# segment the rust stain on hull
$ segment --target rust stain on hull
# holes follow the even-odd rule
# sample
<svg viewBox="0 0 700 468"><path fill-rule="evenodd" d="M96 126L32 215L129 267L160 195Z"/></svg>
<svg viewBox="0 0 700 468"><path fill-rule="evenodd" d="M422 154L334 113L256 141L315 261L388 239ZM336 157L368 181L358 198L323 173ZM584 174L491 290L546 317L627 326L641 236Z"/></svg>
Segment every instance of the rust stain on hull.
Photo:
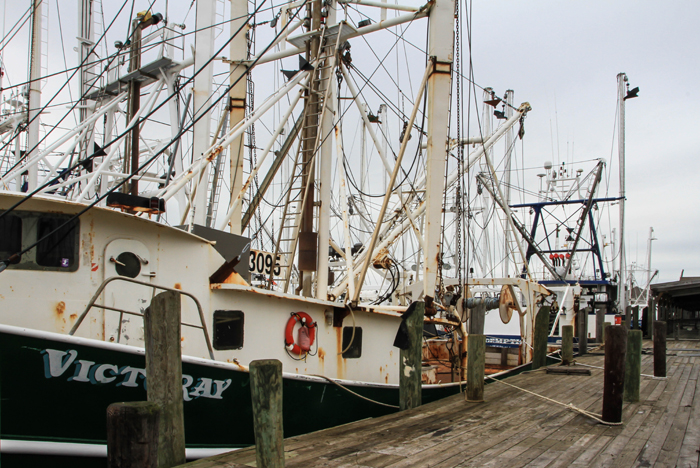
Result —
<svg viewBox="0 0 700 468"><path fill-rule="evenodd" d="M335 328L337 345L337 350L336 354L337 358L337 376L342 379L345 378L345 358L344 360L341 353L342 349L342 328Z"/></svg>
<svg viewBox="0 0 700 468"><path fill-rule="evenodd" d="M324 374L325 354L326 355L325 351L323 348L319 347L317 353L319 361L319 369L321 374Z"/></svg>

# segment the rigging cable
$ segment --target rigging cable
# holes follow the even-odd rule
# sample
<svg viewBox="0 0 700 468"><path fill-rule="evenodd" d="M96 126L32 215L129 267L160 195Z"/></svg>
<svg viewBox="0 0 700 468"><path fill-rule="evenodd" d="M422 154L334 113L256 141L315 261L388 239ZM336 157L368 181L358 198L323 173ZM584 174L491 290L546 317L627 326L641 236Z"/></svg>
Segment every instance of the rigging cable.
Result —
<svg viewBox="0 0 700 468"><path fill-rule="evenodd" d="M210 105L207 110L194 119L192 123L186 128L181 129L175 137L166 145L136 170L90 204L63 223L30 245L21 250L20 252L10 255L7 259L0 261L0 273L12 263L18 262L23 254L29 251L53 234L74 221L98 203L135 176L145 167L159 156L178 139L215 106L221 98L219 98ZM212 61L245 26L248 23L244 23L240 27L222 47L205 62L200 70L196 72L194 76L186 81L185 85L190 81ZM12 210L20 203L32 197L29 195L9 209L0 214L0 219ZM244 75L240 75L235 81L229 85L227 91L222 96L226 96L230 90L242 79ZM262 55L250 64L249 68L253 68L260 59ZM272 46L273 40L266 48L263 54ZM301 8L299 8L295 14L296 17ZM283 33L281 32L275 38L275 40ZM263 0L261 6L267 1Z"/></svg>

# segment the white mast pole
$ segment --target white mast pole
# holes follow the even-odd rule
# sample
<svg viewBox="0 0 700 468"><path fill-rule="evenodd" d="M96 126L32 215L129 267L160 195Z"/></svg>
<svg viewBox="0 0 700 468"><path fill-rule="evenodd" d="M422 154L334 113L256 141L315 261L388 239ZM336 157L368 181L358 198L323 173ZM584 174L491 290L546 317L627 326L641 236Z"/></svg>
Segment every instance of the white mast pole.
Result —
<svg viewBox="0 0 700 468"><path fill-rule="evenodd" d="M216 10L216 0L198 0L196 4L196 26L194 56L194 71L201 70L194 79L193 92L193 108L195 112L195 121L207 109L211 95L213 78L213 63L209 63L205 68L201 69L206 62L210 59L213 53L214 39L214 28L210 27L214 22L214 18ZM193 160L196 160L209 149L211 129L210 127L211 113L207 111L200 120L195 123L193 133ZM195 224L205 225L206 219L206 208L208 200L208 179L205 175L201 180L196 192L193 207Z"/></svg>
<svg viewBox="0 0 700 468"><path fill-rule="evenodd" d="M618 145L619 159L619 194L620 198L619 223L619 268L618 295L619 313L626 314L626 310L628 302L627 298L626 263L625 254L624 231L625 183L625 84L628 78L624 72L617 75L618 89L619 115Z"/></svg>
<svg viewBox="0 0 700 468"><path fill-rule="evenodd" d="M650 227L649 234L648 244L647 249L647 264L646 271L647 269L646 288L646 295L647 305L649 302L649 285L652 278L651 262L652 248L652 241L656 240L653 235L654 231L653 227Z"/></svg>
<svg viewBox="0 0 700 468"><path fill-rule="evenodd" d="M336 87L335 89L334 70L324 66L320 73L320 79L330 88L327 93L327 97L322 104L326 107L325 112L321 109L317 110L322 114L319 131L320 135L320 149L318 166L319 180L319 203L320 201L318 228L318 259L316 277L316 299L326 300L328 292L328 278L329 264L328 251L330 243L330 230L332 167L333 140L331 137L335 124ZM331 2L327 9L326 23L329 28L336 24L336 15L335 2ZM333 63L333 59L329 57L326 62ZM345 199L340 203L348 203ZM331 51L337 55L337 50Z"/></svg>
<svg viewBox="0 0 700 468"><path fill-rule="evenodd" d="M43 7L42 0L33 0L30 75L30 79L28 103L28 118L27 149L29 152L26 157L27 162L39 151L38 147L40 122L39 113L41 104L40 100L41 90L41 41L42 15L41 8ZM38 162L28 167L28 191L30 192L37 188L38 170Z"/></svg>
<svg viewBox="0 0 700 468"><path fill-rule="evenodd" d="M437 0L429 15L429 54L433 69L428 81L427 112L428 130L426 168L427 175L426 184L426 210L424 218L424 234L425 256L423 271L424 295L428 301L434 296L437 279L439 258L441 254L441 227L443 192L445 188L445 167L447 156L449 113L454 37L454 19L455 11L454 0Z"/></svg>
<svg viewBox="0 0 700 468"><path fill-rule="evenodd" d="M511 176L512 158L514 138L514 130L512 126L507 132L505 136L505 144L506 148L505 163L503 179L503 191L504 201L507 206L510 205L511 197ZM510 223L507 223L504 228L505 232L504 247L503 277L508 277L510 274L510 268L511 250L510 252L511 238L515 235L511 230ZM506 102L505 113L506 118L509 119L513 114L513 104L514 90L507 90L505 97Z"/></svg>
<svg viewBox="0 0 700 468"><path fill-rule="evenodd" d="M245 119L247 80L240 77L247 72L247 68L243 63L248 57L248 31L251 27L247 24L248 8L248 0L231 0L231 18L230 31L232 35L239 31L237 35L231 39L230 47L231 63L231 70L230 83L235 85L229 93L230 110L229 119L229 129L233 129ZM244 135L242 135L233 141L229 147L230 163L230 176L231 198L239 193L243 185L244 145L243 141ZM241 203L234 210L230 218L230 233L241 235L242 209Z"/></svg>

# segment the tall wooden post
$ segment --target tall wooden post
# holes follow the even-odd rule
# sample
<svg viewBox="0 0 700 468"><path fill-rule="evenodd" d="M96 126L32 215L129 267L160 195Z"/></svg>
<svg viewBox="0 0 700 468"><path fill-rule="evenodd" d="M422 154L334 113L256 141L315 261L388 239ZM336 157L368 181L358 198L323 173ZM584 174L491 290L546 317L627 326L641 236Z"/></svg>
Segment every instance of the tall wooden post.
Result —
<svg viewBox="0 0 700 468"><path fill-rule="evenodd" d="M640 330L639 323L639 306L635 306L633 307L632 308L632 329L636 330Z"/></svg>
<svg viewBox="0 0 700 468"><path fill-rule="evenodd" d="M249 370L250 376L256 448L256 466L262 468L284 468L283 404L282 377L282 363L277 360L257 360L251 362Z"/></svg>
<svg viewBox="0 0 700 468"><path fill-rule="evenodd" d="M606 309L603 303L599 303L595 308L596 320L596 343L604 343L604 338L603 338Z"/></svg>
<svg viewBox="0 0 700 468"><path fill-rule="evenodd" d="M532 369L534 370L546 365L546 360L548 336L550 308L549 306L542 306L536 316L535 322Z"/></svg>
<svg viewBox="0 0 700 468"><path fill-rule="evenodd" d="M562 346L561 350L562 356L562 365L571 365L573 362L573 339L574 329L573 325L566 325L562 327Z"/></svg>
<svg viewBox="0 0 700 468"><path fill-rule="evenodd" d="M400 410L410 409L422 405L422 342L423 326L425 310L425 302L415 302L415 309L411 315L407 318L406 323L408 330L410 345L407 350L400 349L400 370L399 388Z"/></svg>
<svg viewBox="0 0 700 468"><path fill-rule="evenodd" d="M638 402L640 399L641 370L642 330L633 330L629 332L627 339L627 350L625 366L624 396L624 400L630 402Z"/></svg>
<svg viewBox="0 0 700 468"><path fill-rule="evenodd" d="M467 400L474 402L484 402L484 389L485 359L485 347L486 339L483 334L470 334L468 341L468 354L467 377Z"/></svg>
<svg viewBox="0 0 700 468"><path fill-rule="evenodd" d="M583 309L579 310L576 316L577 321L578 341L578 355L581 356L585 355L587 353L588 335L588 316L587 309Z"/></svg>
<svg viewBox="0 0 700 468"><path fill-rule="evenodd" d="M166 291L155 296L144 316L147 388L148 401L160 405L161 409L159 436L158 463L159 468L167 468L185 463L185 441L183 403L181 347L181 294L170 291Z"/></svg>
<svg viewBox="0 0 700 468"><path fill-rule="evenodd" d="M622 418L623 393L625 369L625 360L627 344L627 330L622 326L617 325L607 327L605 341L604 380L604 385L602 419L607 422L621 422Z"/></svg>
<svg viewBox="0 0 700 468"><path fill-rule="evenodd" d="M666 326L666 322L662 321L655 321L654 324L653 343L654 361L654 377L666 377L666 332L667 334Z"/></svg>
<svg viewBox="0 0 700 468"><path fill-rule="evenodd" d="M149 402L112 403L107 409L107 468L158 468L158 446L160 409L159 405Z"/></svg>

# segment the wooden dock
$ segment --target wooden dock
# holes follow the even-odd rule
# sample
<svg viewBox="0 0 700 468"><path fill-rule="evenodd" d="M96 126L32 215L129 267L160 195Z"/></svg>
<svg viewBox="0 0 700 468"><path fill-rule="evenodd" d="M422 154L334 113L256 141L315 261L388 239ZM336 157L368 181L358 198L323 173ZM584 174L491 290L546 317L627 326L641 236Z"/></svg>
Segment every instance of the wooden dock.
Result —
<svg viewBox="0 0 700 468"><path fill-rule="evenodd" d="M700 370L700 341L668 341L667 379L642 377L640 403L624 403L623 426L605 426L559 405L501 383L490 383L485 390L485 403L468 403L458 395L414 409L378 418L367 420L284 440L286 467L450 467L483 466L506 467L629 466L698 467L700 452L700 400L698 377ZM603 370L593 366L591 376L546 374L544 369L508 378L506 382L534 393L599 414L602 408ZM232 468L256 466L254 447L183 465L192 468ZM642 357L642 374L652 374L651 342L644 342L645 352ZM603 367L603 353L577 358L578 364Z"/></svg>

